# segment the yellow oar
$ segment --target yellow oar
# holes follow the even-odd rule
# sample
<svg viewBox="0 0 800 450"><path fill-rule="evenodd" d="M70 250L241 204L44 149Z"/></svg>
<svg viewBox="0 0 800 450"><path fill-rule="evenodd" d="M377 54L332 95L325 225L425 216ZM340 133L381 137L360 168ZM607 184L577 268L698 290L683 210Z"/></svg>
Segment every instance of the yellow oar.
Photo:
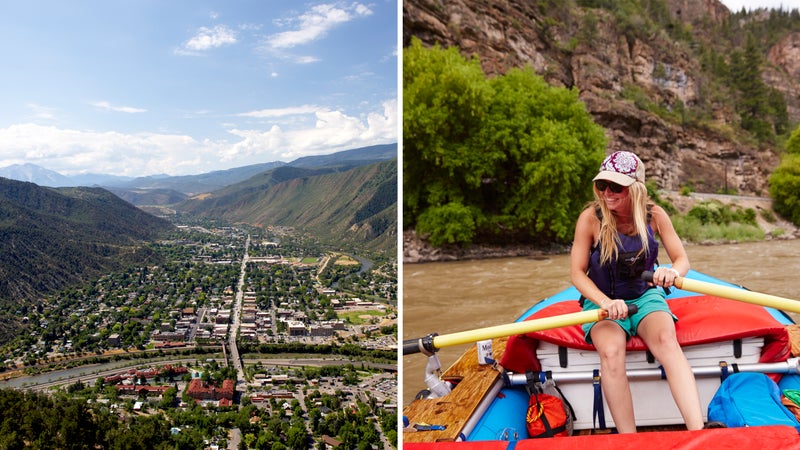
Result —
<svg viewBox="0 0 800 450"><path fill-rule="evenodd" d="M752 291L681 277L677 277L673 283L677 288L693 292L730 299L791 312L800 313L800 301ZM652 281L653 272L644 272L641 277L647 281Z"/></svg>
<svg viewBox="0 0 800 450"><path fill-rule="evenodd" d="M608 315L607 311L600 309L548 317L460 332L444 335L433 334L420 338L403 341L403 355L423 352L424 354L430 355L444 347L477 342L482 340L522 334L556 328L593 322L605 319ZM639 309L634 305L630 305L628 315L633 314Z"/></svg>

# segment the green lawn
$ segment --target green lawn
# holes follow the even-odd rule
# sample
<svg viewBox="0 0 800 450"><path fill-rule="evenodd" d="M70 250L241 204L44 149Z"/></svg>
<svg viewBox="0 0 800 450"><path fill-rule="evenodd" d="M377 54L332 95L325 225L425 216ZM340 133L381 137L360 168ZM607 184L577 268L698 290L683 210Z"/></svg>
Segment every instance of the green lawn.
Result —
<svg viewBox="0 0 800 450"><path fill-rule="evenodd" d="M362 310L364 311L359 311L337 312L337 316L341 319L347 320L350 323L356 325L367 323L370 319L359 317L366 315L379 317L384 315L387 313L385 311L375 310Z"/></svg>

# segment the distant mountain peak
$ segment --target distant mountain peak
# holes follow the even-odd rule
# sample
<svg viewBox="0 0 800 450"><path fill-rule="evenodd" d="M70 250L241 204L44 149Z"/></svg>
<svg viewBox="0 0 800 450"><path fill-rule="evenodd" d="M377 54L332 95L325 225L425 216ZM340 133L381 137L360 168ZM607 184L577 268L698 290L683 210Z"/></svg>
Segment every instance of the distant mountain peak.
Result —
<svg viewBox="0 0 800 450"><path fill-rule="evenodd" d="M19 181L31 182L43 186L55 187L66 186L72 186L70 178L59 173L42 167L32 163L26 163L22 164L16 164L0 168L0 176Z"/></svg>

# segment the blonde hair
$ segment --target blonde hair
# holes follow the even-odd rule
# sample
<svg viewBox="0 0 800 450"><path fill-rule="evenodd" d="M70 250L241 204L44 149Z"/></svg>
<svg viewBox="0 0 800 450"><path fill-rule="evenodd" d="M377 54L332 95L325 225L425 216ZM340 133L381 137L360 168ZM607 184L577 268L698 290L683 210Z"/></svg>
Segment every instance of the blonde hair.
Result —
<svg viewBox="0 0 800 450"><path fill-rule="evenodd" d="M597 188L593 186L595 200L592 204L593 210L599 208L602 214L599 236L600 252L600 264L605 264L617 257L620 241L617 228L616 217L611 213ZM637 181L628 187L628 199L631 205L634 229L642 244L642 250L645 254L649 251L647 223L648 222L647 205L648 199L646 186L642 183Z"/></svg>

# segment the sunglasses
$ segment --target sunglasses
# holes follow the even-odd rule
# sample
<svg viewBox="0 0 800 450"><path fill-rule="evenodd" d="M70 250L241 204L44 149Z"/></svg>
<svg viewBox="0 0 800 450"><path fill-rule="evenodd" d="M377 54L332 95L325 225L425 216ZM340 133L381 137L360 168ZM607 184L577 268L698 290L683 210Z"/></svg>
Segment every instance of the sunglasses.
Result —
<svg viewBox="0 0 800 450"><path fill-rule="evenodd" d="M604 180L595 180L595 186L600 193L604 192L608 187L612 193L618 193L623 192L624 186L611 182Z"/></svg>

